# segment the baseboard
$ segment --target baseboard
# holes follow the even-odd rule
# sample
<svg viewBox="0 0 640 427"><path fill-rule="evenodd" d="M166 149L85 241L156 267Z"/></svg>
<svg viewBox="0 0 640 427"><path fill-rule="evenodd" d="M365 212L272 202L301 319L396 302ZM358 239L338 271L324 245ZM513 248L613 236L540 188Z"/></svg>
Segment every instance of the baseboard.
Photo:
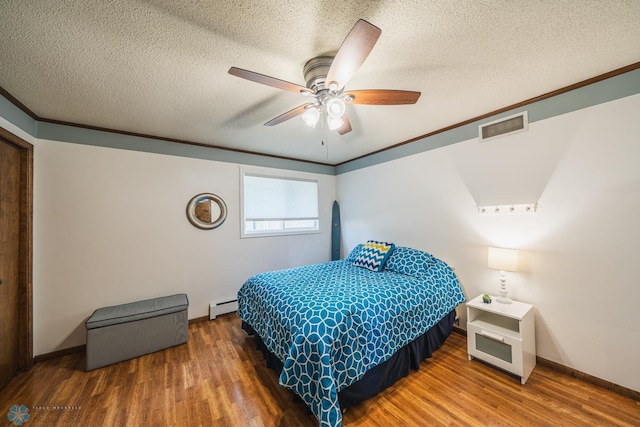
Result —
<svg viewBox="0 0 640 427"><path fill-rule="evenodd" d="M196 318L192 319L189 320L189 325L206 321L214 320L216 319L210 319L209 315ZM233 312L221 314L216 316L217 317L221 317L233 315L237 315L236 314L235 310Z"/></svg>
<svg viewBox="0 0 640 427"><path fill-rule="evenodd" d="M634 400L640 403L640 392L633 390L585 373L552 361L537 356L536 359L537 364L544 366L567 375L584 381L591 384L598 386Z"/></svg>
<svg viewBox="0 0 640 427"><path fill-rule="evenodd" d="M640 392L633 390L599 378L549 360L536 356L537 364L547 367L556 371L612 391L616 393L636 401L640 403ZM71 354L86 352L86 345L77 346L40 355L34 357L33 361L36 363ZM209 315L196 318L190 319L188 324L192 324L209 321ZM453 332L467 337L467 331L454 325Z"/></svg>
<svg viewBox="0 0 640 427"><path fill-rule="evenodd" d="M86 352L86 345L82 345L76 346L56 351L35 356L33 359L33 363L37 363L55 358L60 357L71 354L80 353ZM196 318L190 319L188 322L189 325L209 320L209 316L204 316Z"/></svg>
<svg viewBox="0 0 640 427"><path fill-rule="evenodd" d="M454 332L458 334L462 335L466 337L467 335L467 331L457 326L453 326L453 332Z"/></svg>
<svg viewBox="0 0 640 427"><path fill-rule="evenodd" d="M192 318L194 319L189 319L188 322L189 325L198 323L202 322L207 321L209 320L209 316L201 316L203 317Z"/></svg>
<svg viewBox="0 0 640 427"><path fill-rule="evenodd" d="M572 377L577 378L586 382L612 391L636 401L640 403L640 392L630 389L585 373L552 361L536 356L536 362L540 365ZM467 331L454 325L453 332L467 337Z"/></svg>
<svg viewBox="0 0 640 427"><path fill-rule="evenodd" d="M78 346L72 347L56 351L35 356L33 359L33 363L38 363L47 360L72 354L79 353L84 353L86 350L86 345L80 345Z"/></svg>

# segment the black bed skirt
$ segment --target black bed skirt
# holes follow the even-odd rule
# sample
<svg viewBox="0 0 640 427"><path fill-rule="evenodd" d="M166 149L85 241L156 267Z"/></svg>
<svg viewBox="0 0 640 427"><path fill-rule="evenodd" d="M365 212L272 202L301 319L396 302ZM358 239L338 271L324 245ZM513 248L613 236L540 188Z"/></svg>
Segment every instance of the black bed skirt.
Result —
<svg viewBox="0 0 640 427"><path fill-rule="evenodd" d="M342 390L338 394L338 400L342 409L355 405L377 394L393 384L399 379L409 375L410 370L419 370L421 360L432 357L432 352L443 344L452 331L456 316L454 309L438 323L425 333L399 350L386 361L369 370L360 380ZM265 347L261 338L250 325L242 321L242 328L250 335L255 336L257 349L261 350L265 358L267 367L274 370L279 374L283 367L283 363Z"/></svg>

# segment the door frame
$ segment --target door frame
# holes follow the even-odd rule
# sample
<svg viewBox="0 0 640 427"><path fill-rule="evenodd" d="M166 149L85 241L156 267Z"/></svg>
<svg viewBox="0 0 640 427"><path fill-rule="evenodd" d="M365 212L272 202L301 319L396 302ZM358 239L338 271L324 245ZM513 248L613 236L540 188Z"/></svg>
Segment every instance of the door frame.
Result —
<svg viewBox="0 0 640 427"><path fill-rule="evenodd" d="M20 203L19 226L19 270L18 289L19 295L18 299L19 325L18 354L18 371L28 371L33 365L33 290L32 286L33 272L33 155L34 146L0 126L0 141L10 144L20 149Z"/></svg>

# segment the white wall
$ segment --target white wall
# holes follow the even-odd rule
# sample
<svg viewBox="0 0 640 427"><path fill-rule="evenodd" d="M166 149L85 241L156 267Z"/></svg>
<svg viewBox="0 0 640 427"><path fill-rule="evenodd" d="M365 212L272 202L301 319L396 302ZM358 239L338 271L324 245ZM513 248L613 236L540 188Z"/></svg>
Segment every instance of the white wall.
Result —
<svg viewBox="0 0 640 427"><path fill-rule="evenodd" d="M189 318L207 316L209 301L234 296L248 276L261 272L330 260L330 225L331 205L335 197L335 177L286 171L273 171L288 175L319 178L321 234L240 239L239 194L239 165L227 163L42 140L36 140L34 167L34 354L38 355L82 344L85 340L84 320L99 307L177 293L187 293L190 301ZM228 216L224 224L215 230L200 230L192 226L186 218L186 205L193 196L202 192L212 192L223 198L228 206ZM255 171L268 170L263 168L251 168Z"/></svg>
<svg viewBox="0 0 640 427"><path fill-rule="evenodd" d="M520 248L520 271L506 274L513 298L535 304L537 352L539 356L640 392L640 322L636 319L640 297L640 119L640 94L530 124L530 131L479 144L476 139L339 175L336 182L341 209L344 253L367 239L381 239L429 251L454 266L469 300L482 292L496 294L499 286L498 272L487 268L487 246ZM492 201L496 204L540 202L536 214L479 215L475 205ZM463 304L458 310L464 327L465 315Z"/></svg>

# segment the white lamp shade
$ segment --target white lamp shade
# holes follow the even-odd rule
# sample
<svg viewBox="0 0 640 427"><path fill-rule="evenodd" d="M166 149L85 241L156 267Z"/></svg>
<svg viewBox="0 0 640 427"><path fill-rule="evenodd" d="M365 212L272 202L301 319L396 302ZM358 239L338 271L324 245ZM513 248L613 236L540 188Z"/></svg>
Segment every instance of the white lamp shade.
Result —
<svg viewBox="0 0 640 427"><path fill-rule="evenodd" d="M518 265L518 251L513 249L508 249L489 247L488 250L488 268L504 271L517 271Z"/></svg>
<svg viewBox="0 0 640 427"><path fill-rule="evenodd" d="M346 107L344 102L339 98L330 98L326 103L326 108L328 116L334 119L341 118L345 112Z"/></svg>
<svg viewBox="0 0 640 427"><path fill-rule="evenodd" d="M315 127L317 124L320 118L320 113L318 109L314 106L313 107L309 107L301 116L301 117L306 124L311 127Z"/></svg>

